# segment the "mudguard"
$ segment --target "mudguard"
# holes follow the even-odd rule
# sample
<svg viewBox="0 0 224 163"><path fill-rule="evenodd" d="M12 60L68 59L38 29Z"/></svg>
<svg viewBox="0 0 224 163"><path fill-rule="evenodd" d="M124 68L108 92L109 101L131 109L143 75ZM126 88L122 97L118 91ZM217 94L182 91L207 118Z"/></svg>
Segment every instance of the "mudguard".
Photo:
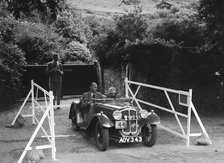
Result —
<svg viewBox="0 0 224 163"><path fill-rule="evenodd" d="M153 112L155 111L151 111L148 116L146 122L149 124L156 124L154 125L160 124L160 120L159 116L155 113Z"/></svg>
<svg viewBox="0 0 224 163"><path fill-rule="evenodd" d="M105 114L101 113L97 113L96 116L98 119L101 125L106 128L110 128L114 126L114 124Z"/></svg>
<svg viewBox="0 0 224 163"><path fill-rule="evenodd" d="M73 119L71 118L73 117L75 112L77 108L78 106L79 108L78 103L74 102L72 102L70 108L69 115L69 119Z"/></svg>
<svg viewBox="0 0 224 163"><path fill-rule="evenodd" d="M72 101L70 108L69 115L69 119L73 119L71 118L73 117L75 108L74 108L76 104L73 102Z"/></svg>

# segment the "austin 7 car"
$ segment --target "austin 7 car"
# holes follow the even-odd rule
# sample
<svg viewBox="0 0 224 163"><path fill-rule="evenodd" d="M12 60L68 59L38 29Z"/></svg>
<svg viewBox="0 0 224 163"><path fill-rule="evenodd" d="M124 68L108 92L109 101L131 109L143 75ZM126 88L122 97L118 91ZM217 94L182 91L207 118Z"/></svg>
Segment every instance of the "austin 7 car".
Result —
<svg viewBox="0 0 224 163"><path fill-rule="evenodd" d="M70 107L69 118L71 121L72 126L75 131L79 131L81 129L86 130L86 136L89 137L92 135L94 135L98 149L104 151L108 149L109 143L110 141L114 141L118 143L138 143L142 142L146 146L151 147L156 143L157 135L157 126L160 122L160 119L156 113L152 110L148 111L139 107L133 103L133 100L126 98L106 98L102 99L93 99L91 103L87 107L87 109L84 114L83 114L80 102L72 102Z"/></svg>

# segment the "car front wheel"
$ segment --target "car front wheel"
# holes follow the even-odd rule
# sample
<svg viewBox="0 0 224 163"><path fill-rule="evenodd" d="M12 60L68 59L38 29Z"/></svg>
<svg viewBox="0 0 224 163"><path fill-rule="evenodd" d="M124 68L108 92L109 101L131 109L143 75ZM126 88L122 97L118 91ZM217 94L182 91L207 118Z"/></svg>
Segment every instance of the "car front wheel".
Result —
<svg viewBox="0 0 224 163"><path fill-rule="evenodd" d="M155 125L144 125L142 128L142 140L144 145L150 147L151 147L156 143L157 135L157 126Z"/></svg>
<svg viewBox="0 0 224 163"><path fill-rule="evenodd" d="M101 122L97 121L95 129L95 135L97 146L100 151L104 151L107 150L107 149L109 145L109 133L108 129L103 127L100 123Z"/></svg>

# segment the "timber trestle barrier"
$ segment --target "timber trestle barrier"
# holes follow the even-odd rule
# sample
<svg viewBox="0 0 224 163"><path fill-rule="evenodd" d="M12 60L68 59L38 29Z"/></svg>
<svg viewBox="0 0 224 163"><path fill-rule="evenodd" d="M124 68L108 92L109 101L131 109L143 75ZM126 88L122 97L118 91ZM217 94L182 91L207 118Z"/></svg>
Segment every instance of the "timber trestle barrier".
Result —
<svg viewBox="0 0 224 163"><path fill-rule="evenodd" d="M49 92L37 84L33 82L33 79L31 82L31 88L28 94L20 108L13 121L11 124L13 126L15 123L19 115L23 117L32 117L32 122L33 124L37 124L37 126L30 139L23 152L18 161L18 163L22 162L25 156L28 151L34 149L32 148L41 149L46 149L50 148L51 150L52 159L56 161L56 153L55 138L55 134L54 109L53 102L54 98L53 93L52 91ZM32 147L32 144L40 129L41 129L45 136L48 140L50 144ZM32 113L27 115L21 115L21 113L30 96L31 96L32 104ZM47 117L48 121L50 133L51 134L48 134L43 125L44 121ZM41 119L39 121L35 114L36 113L36 109L40 109L43 113L43 115ZM44 104L39 102L38 99L39 93L42 93L44 96Z"/></svg>
<svg viewBox="0 0 224 163"><path fill-rule="evenodd" d="M129 81L127 77L125 79L125 96L132 99L132 102L135 102L138 107L142 108L140 104L140 103L155 108L171 113L173 113L176 119L181 130L181 133L164 126L161 124L157 127L159 127L169 132L186 140L186 145L189 146L190 144L190 137L197 136L201 136L202 134L206 137L209 142L209 144L212 144L211 140L203 125L201 120L196 110L192 101L192 92L191 88L188 92L186 91L182 91L160 87L152 85L141 83L139 82ZM163 106L139 99L137 97L138 92L141 87L149 88L155 90L164 92L166 98L171 108L167 108ZM187 107L187 114L182 113L176 111L169 95L169 93L173 93L178 95L178 99L179 105ZM192 111L195 116L198 123L202 131L202 133L191 133L191 119ZM178 116L179 116L183 117L187 119L187 122L186 131L185 131L183 126L182 125ZM134 93L130 86L130 85L136 85L136 89Z"/></svg>

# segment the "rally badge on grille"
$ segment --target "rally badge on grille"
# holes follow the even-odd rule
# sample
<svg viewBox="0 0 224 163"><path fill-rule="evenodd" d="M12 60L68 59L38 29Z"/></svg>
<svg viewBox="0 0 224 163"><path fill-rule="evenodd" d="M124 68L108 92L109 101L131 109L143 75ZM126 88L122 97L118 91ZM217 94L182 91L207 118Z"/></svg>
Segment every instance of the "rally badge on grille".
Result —
<svg viewBox="0 0 224 163"><path fill-rule="evenodd" d="M127 121L115 121L115 128L118 129L123 129L127 127Z"/></svg>

